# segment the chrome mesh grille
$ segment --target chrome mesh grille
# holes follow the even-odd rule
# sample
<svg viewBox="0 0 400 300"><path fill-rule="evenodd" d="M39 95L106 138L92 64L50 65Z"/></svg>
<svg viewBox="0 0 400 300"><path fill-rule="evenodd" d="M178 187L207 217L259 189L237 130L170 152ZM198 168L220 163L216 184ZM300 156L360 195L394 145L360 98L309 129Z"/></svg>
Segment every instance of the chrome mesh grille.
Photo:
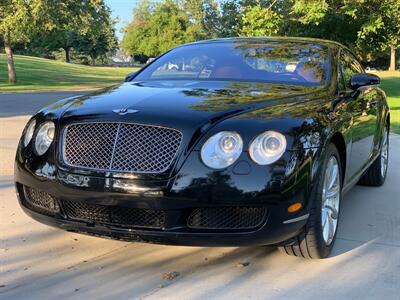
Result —
<svg viewBox="0 0 400 300"><path fill-rule="evenodd" d="M182 139L182 134L178 131L174 129L148 125L125 123L81 123L68 125L64 131L63 150L63 159L66 164L71 166L109 171L135 172L146 173L161 173L167 170L171 164L177 153Z"/></svg>
<svg viewBox="0 0 400 300"><path fill-rule="evenodd" d="M225 230L234 229L249 229L259 227L264 220L268 209L261 207L243 207L233 206L231 207L198 208L192 211L187 222L189 228L198 229L221 229Z"/></svg>
<svg viewBox="0 0 400 300"><path fill-rule="evenodd" d="M108 206L65 200L63 202L65 211L68 217L71 219L89 222L94 222L117 225L125 227L142 227L160 229L164 227L165 221L165 212L161 210L142 209L112 206Z"/></svg>
<svg viewBox="0 0 400 300"><path fill-rule="evenodd" d="M143 172L154 172L158 173L163 171L169 166L177 151L181 140L181 135L179 131L152 126L147 126L132 124L122 124L119 133L119 137L116 143L115 151L112 168L118 170L131 170Z"/></svg>
<svg viewBox="0 0 400 300"><path fill-rule="evenodd" d="M57 201L55 197L43 191L33 188L27 186L23 186L25 204L33 210L45 213L56 213L60 211L60 208Z"/></svg>
<svg viewBox="0 0 400 300"><path fill-rule="evenodd" d="M109 169L111 165L112 155L119 124L117 123L88 123L84 124L77 124L68 126L64 135L64 147L63 151L65 163L72 166L100 169Z"/></svg>

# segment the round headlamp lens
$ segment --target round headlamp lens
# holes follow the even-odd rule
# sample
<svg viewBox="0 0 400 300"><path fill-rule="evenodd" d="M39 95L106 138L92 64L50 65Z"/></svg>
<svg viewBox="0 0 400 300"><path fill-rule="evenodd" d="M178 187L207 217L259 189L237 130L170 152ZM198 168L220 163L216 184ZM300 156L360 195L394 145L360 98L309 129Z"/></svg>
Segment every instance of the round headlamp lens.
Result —
<svg viewBox="0 0 400 300"><path fill-rule="evenodd" d="M239 157L242 152L243 146L243 142L241 137L238 133L234 132L227 131L223 131L216 134L211 137L206 141L201 150L201 158L205 165L211 168L216 169L222 169L227 167L233 164Z"/></svg>
<svg viewBox="0 0 400 300"><path fill-rule="evenodd" d="M32 119L28 124L25 131L23 141L23 146L25 147L29 144L32 139L34 132L36 124L36 120L34 119Z"/></svg>
<svg viewBox="0 0 400 300"><path fill-rule="evenodd" d="M49 121L40 126L35 138L35 149L37 154L39 155L43 155L48 149L53 141L55 132L55 126L53 122Z"/></svg>
<svg viewBox="0 0 400 300"><path fill-rule="evenodd" d="M286 140L285 136L278 132L272 131L266 131L255 138L251 144L249 148L250 157L259 165L266 165L271 164L278 160L283 154L286 149Z"/></svg>
<svg viewBox="0 0 400 300"><path fill-rule="evenodd" d="M263 146L263 151L266 153L270 153L272 154L280 148L281 143L279 139L273 136L269 136L269 137L263 139L262 148Z"/></svg>

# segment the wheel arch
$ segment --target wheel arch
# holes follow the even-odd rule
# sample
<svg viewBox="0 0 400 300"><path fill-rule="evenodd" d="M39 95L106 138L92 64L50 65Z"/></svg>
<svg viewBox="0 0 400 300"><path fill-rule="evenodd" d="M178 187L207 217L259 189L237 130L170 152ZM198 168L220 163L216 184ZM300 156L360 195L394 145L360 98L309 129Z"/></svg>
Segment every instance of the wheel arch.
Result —
<svg viewBox="0 0 400 300"><path fill-rule="evenodd" d="M339 153L341 165L341 168L343 173L342 180L342 185L345 181L346 171L348 157L347 156L347 149L345 140L343 135L339 132L335 132L331 137L329 140L329 143L333 143L336 147Z"/></svg>

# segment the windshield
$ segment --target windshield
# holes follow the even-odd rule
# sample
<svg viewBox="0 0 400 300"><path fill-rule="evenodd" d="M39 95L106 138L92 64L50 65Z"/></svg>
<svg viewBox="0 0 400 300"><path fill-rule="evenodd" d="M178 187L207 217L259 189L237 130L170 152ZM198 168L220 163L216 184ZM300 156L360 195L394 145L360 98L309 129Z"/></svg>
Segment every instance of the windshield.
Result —
<svg viewBox="0 0 400 300"><path fill-rule="evenodd" d="M217 80L240 81L256 81L308 85L314 86L325 85L329 75L328 49L321 45L309 42L277 41L255 42L240 42L216 42L185 45L174 49L159 58L137 75L134 80L175 80L179 79L186 80Z"/></svg>

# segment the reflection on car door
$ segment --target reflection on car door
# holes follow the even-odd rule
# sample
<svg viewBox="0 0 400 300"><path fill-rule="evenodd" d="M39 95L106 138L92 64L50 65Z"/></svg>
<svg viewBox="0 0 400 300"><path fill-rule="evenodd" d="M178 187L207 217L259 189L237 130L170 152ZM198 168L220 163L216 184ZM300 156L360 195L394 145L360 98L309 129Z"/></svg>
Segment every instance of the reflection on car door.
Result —
<svg viewBox="0 0 400 300"><path fill-rule="evenodd" d="M350 90L350 79L352 75L359 73L364 73L364 70L350 52L343 50L340 55L341 67L345 82L346 96L348 99L348 108L353 116L353 120L351 129L352 145L348 169L348 174L347 178L350 180L362 170L369 161L373 154L374 146L374 138L377 126L377 101L378 97L376 89L370 86L362 87L356 91Z"/></svg>

